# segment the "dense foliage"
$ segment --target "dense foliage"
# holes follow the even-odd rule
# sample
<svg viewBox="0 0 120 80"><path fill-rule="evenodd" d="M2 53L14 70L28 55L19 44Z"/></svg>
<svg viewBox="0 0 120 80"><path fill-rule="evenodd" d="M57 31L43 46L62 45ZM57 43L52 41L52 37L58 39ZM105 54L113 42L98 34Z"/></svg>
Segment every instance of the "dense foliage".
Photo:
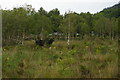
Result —
<svg viewBox="0 0 120 80"><path fill-rule="evenodd" d="M94 36L92 37L97 36L101 38L106 38L113 39L117 38L118 32L118 19L120 18L118 12L118 7L120 4L119 4L107 9L105 9L99 13L94 14L88 13L90 12L84 13L80 13L70 12L64 14L66 15L61 15L59 10L57 8L52 10L48 12L43 9L42 7L37 11L30 5L26 5L26 7L23 7L15 8L12 10L2 10L2 18L3 16L2 25L3 41L3 45L22 44L25 39L36 39L37 37L44 38L45 38L50 35L54 35L53 34L63 39L66 39L68 36L69 34L70 38L70 39L74 39L78 38L80 39L84 38L85 35Z"/></svg>
<svg viewBox="0 0 120 80"><path fill-rule="evenodd" d="M107 17L114 17L118 18L120 15L120 3L117 4L111 7L107 8L106 8L102 11L100 12L102 13Z"/></svg>

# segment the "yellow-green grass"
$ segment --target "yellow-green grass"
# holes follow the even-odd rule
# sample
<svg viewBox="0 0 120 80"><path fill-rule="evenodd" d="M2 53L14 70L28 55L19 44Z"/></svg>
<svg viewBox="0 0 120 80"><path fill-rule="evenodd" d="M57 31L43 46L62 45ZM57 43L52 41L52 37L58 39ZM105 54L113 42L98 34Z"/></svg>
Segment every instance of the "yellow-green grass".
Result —
<svg viewBox="0 0 120 80"><path fill-rule="evenodd" d="M118 77L118 48L117 41L113 40L114 41L108 40L100 40L100 38L98 42L98 40L74 40L70 41L70 45L68 47L67 42L68 41L57 40L51 45L51 49L47 46L42 47L34 45L34 41L26 41L25 40L24 45L9 46L3 47L3 58L2 62L3 62L2 66L3 66L2 72L3 78L114 78Z"/></svg>

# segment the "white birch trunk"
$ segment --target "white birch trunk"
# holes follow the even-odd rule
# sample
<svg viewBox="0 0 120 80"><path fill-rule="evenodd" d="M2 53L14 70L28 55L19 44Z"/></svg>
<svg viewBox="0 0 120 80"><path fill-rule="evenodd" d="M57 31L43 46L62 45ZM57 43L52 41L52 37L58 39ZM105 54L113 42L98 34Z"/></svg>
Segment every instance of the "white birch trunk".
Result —
<svg viewBox="0 0 120 80"><path fill-rule="evenodd" d="M67 43L69 47L70 44L70 17L69 15L69 20L68 31L68 40ZM69 12L70 12L70 11L69 10Z"/></svg>

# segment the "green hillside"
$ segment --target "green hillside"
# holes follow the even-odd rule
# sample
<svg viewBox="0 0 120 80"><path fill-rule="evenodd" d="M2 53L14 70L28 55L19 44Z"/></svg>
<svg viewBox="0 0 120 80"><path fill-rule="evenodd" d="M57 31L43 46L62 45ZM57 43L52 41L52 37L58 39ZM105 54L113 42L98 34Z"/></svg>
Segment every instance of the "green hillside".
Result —
<svg viewBox="0 0 120 80"><path fill-rule="evenodd" d="M103 9L100 13L102 13L107 17L111 17L109 18L114 17L118 18L120 15L120 3L119 3L115 5L114 6Z"/></svg>

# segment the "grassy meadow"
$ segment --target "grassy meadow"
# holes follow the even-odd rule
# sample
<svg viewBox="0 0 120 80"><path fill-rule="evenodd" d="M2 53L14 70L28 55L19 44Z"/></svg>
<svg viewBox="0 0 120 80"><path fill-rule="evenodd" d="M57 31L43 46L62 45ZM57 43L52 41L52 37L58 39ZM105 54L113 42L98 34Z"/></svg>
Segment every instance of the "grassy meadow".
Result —
<svg viewBox="0 0 120 80"><path fill-rule="evenodd" d="M51 49L47 46L42 47L38 46L36 46L33 40L26 41L25 40L24 45L20 45L8 46L3 47L2 62L2 74L3 78L114 78L118 77L118 45L117 40L113 40L103 39L95 38L97 39L93 39L75 40L71 40L69 46L67 46L67 41L61 40L57 40L51 45Z"/></svg>

